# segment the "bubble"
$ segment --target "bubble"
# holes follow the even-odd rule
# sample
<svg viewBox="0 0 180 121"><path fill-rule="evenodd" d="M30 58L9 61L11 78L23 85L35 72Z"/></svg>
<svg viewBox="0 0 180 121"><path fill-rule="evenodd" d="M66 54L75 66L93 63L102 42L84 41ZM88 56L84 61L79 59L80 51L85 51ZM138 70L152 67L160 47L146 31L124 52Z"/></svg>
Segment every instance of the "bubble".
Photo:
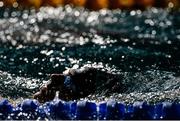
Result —
<svg viewBox="0 0 180 121"><path fill-rule="evenodd" d="M169 8L173 8L174 6L175 5L171 2L169 2L168 5Z"/></svg>
<svg viewBox="0 0 180 121"><path fill-rule="evenodd" d="M18 7L18 3L16 2L14 2L13 5L14 8L17 8Z"/></svg>
<svg viewBox="0 0 180 121"><path fill-rule="evenodd" d="M132 16L133 16L137 13L135 11L131 11L130 14Z"/></svg>
<svg viewBox="0 0 180 121"><path fill-rule="evenodd" d="M80 15L80 12L79 11L75 11L75 13L74 13L76 17Z"/></svg>
<svg viewBox="0 0 180 121"><path fill-rule="evenodd" d="M140 27L139 26L135 26L134 29L135 31L139 31L140 29Z"/></svg>
<svg viewBox="0 0 180 121"><path fill-rule="evenodd" d="M1 0L0 2L0 7L3 7L4 5L4 4Z"/></svg>

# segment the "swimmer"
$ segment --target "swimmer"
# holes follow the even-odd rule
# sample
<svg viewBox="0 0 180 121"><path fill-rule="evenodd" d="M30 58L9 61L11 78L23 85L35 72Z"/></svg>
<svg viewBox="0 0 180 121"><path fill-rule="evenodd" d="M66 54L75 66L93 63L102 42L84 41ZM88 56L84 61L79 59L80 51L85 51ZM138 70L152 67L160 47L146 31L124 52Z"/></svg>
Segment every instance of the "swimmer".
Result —
<svg viewBox="0 0 180 121"><path fill-rule="evenodd" d="M74 100L85 97L91 94L95 93L96 90L108 89L106 90L111 91L121 92L124 88L123 84L121 82L122 79L121 76L117 76L117 75L102 71L98 69L86 67L82 67L84 68L76 69L70 69L61 74L52 74L50 79L47 84L43 85L40 89L40 91L35 94L34 95L33 97L38 100L38 101L43 103L44 102L53 100L55 98L56 92L59 92L58 97L63 100Z"/></svg>

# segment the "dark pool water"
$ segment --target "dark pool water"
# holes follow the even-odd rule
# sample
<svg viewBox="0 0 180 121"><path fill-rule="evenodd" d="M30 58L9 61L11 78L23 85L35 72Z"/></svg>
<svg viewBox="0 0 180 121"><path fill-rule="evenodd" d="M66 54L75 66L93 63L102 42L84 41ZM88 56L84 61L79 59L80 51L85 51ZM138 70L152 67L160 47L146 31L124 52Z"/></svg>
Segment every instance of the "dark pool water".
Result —
<svg viewBox="0 0 180 121"><path fill-rule="evenodd" d="M3 97L8 97L11 99L30 98L33 93L37 91L40 86L48 81L50 73L60 73L69 68L76 68L84 66L92 66L114 74L122 74L124 82L129 85L127 89L121 93L114 92L106 95L107 89L97 90L95 94L86 97L91 100L105 100L111 98L129 102L137 100L146 100L150 101L167 100L180 100L180 16L180 11L172 11L165 9L158 9L154 8L143 11L138 10L132 11L110 10L90 11L80 8L72 8L67 6L56 8L44 7L37 11L33 10L25 10L21 11L11 8L0 8L0 95Z"/></svg>

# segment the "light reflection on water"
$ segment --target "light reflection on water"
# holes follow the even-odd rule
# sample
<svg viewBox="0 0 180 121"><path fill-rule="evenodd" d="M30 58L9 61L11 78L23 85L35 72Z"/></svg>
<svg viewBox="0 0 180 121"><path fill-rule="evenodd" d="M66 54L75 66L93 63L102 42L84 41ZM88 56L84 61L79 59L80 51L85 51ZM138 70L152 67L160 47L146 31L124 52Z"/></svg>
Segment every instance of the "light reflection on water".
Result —
<svg viewBox="0 0 180 121"><path fill-rule="evenodd" d="M180 44L179 39L180 34L178 20L179 22L179 12L171 12L167 10L153 8L143 12L138 10L134 11L108 10L102 10L97 12L85 10L81 8L73 8L66 6L67 7L51 8L45 7L40 9L39 11L31 10L18 11L16 10L1 8L0 17L0 66L1 74L0 72L1 95L5 97L10 96L10 98L28 97L38 89L40 85L48 80L49 74L56 73L60 73L66 69L74 66L79 67L86 65L92 65L103 70L116 74L120 73L124 76L124 80L130 85L129 90L124 91L126 99L128 99L129 93L153 93L150 95L157 94L151 92L160 92L175 90L172 93L178 92L179 88L179 79L178 77L180 65L179 56L180 58L179 48ZM104 93L100 94L97 89L96 97L101 98ZM174 96L179 99L179 95ZM147 99L149 96L144 95ZM101 92L106 91L106 88ZM115 97L118 98L114 92ZM94 95L89 97L93 98Z"/></svg>

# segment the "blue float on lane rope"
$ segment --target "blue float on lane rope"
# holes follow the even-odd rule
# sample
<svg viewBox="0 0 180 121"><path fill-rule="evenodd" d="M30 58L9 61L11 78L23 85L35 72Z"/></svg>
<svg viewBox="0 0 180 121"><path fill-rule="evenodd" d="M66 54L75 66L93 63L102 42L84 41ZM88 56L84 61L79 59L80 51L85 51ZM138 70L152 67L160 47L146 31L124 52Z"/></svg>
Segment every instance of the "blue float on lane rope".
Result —
<svg viewBox="0 0 180 121"><path fill-rule="evenodd" d="M97 119L97 107L95 103L86 101L80 101L78 102L77 102L76 117L77 120L92 120Z"/></svg>
<svg viewBox="0 0 180 121"><path fill-rule="evenodd" d="M0 101L0 120L11 119L9 117L13 110L13 106L11 105L7 99L4 99Z"/></svg>
<svg viewBox="0 0 180 121"><path fill-rule="evenodd" d="M105 102L96 103L88 101L70 101L66 102L58 99L48 102L45 103L41 105L37 102L39 101L29 99L25 100L21 103L14 107L5 99L4 99L0 101L0 119L3 120L47 120L45 119L52 120L129 120L127 119L132 120L132 119L139 120L137 119L146 120L166 120L164 119L173 120L171 119L179 120L180 118L180 103L176 102L171 103L169 102L165 102L154 104L149 104L146 102L135 102L134 104L130 104L128 105L118 102L112 100Z"/></svg>

